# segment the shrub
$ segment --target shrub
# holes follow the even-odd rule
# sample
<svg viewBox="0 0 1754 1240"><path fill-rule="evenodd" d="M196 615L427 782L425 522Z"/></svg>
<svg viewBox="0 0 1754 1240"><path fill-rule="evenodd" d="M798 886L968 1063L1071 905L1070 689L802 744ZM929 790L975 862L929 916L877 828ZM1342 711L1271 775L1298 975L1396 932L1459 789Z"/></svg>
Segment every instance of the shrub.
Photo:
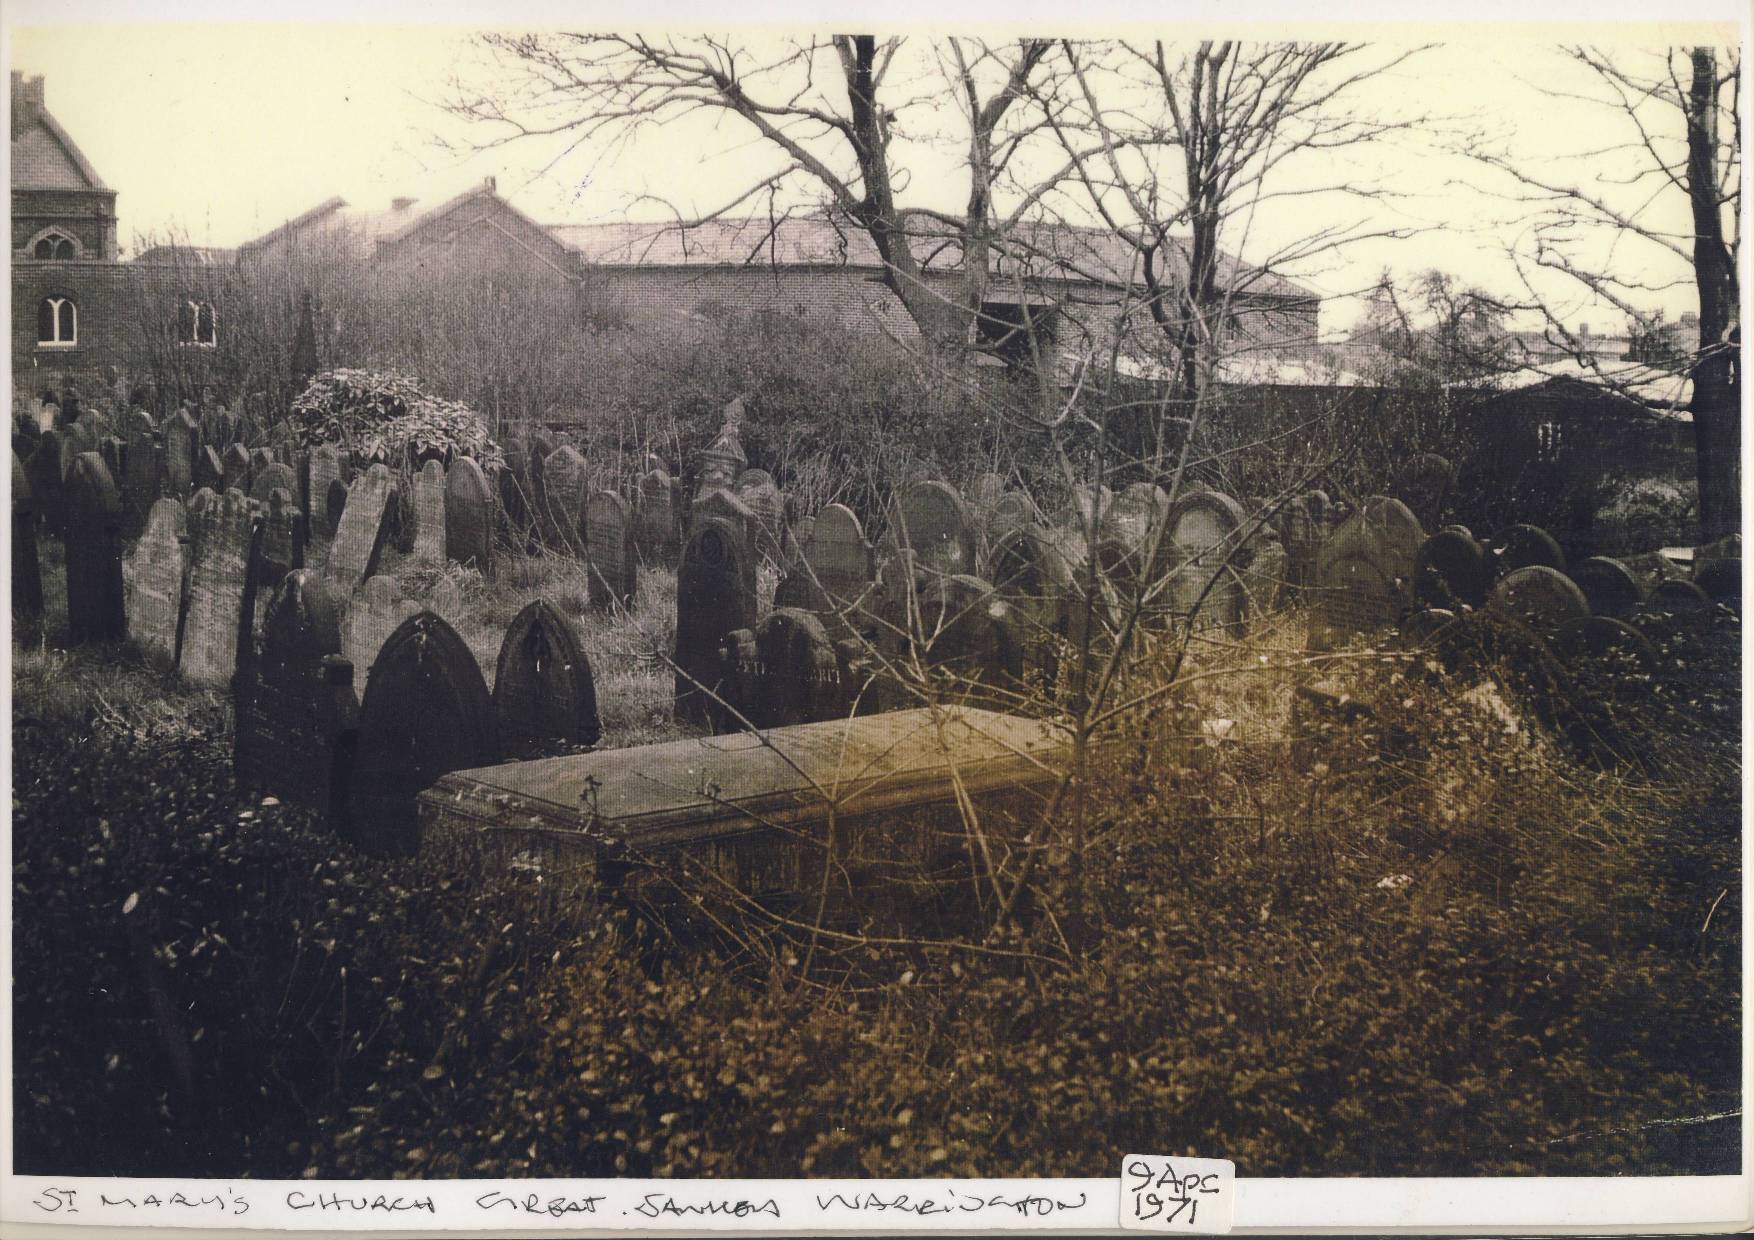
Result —
<svg viewBox="0 0 1754 1240"><path fill-rule="evenodd" d="M402 470L428 458L448 462L459 454L473 457L484 469L504 462L498 445L490 437L485 419L463 404L424 394L415 379L400 373L341 369L320 372L292 403L289 420L302 445L339 444L357 469L380 463Z"/></svg>

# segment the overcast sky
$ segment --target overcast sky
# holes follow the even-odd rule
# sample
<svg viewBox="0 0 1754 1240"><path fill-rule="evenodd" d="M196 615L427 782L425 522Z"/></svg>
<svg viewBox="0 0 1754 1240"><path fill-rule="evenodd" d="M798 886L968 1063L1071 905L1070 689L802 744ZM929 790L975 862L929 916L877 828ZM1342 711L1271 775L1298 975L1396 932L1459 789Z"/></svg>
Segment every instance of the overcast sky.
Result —
<svg viewBox="0 0 1754 1240"><path fill-rule="evenodd" d="M356 205L383 205L399 194L436 202L491 174L513 203L544 222L585 222L654 215L639 197L649 193L700 210L715 207L745 185L766 156L736 120L668 126L611 155L582 150L543 171L555 153L551 145L463 151L476 136L438 107L454 77L491 82L495 70L468 28L406 25L80 24L11 27L10 67L46 78L47 103L118 196L123 246L131 252L135 236L174 234L198 243L233 246L338 193ZM1371 285L1385 266L1406 277L1435 266L1508 296L1523 291L1505 251L1526 237L1526 216L1483 190L1498 185L1434 136L1399 140L1350 171L1396 189L1393 202L1306 199L1261 216L1226 245L1255 260L1312 226L1363 219L1427 230L1407 240L1366 244L1295 273L1330 298L1323 328L1344 327L1359 309L1346 295ZM1441 113L1451 129L1472 128L1496 135L1553 175L1606 183L1617 169L1613 158L1591 153L1602 145L1607 116L1587 103L1550 98L1538 89L1584 85L1555 50L1555 29L1520 36L1501 26L1421 33L1444 41L1367 87L1355 102L1379 115ZM935 157L924 147L914 152L910 201L952 207L966 190L952 156ZM1548 280L1540 290L1601 331L1619 327L1623 316ZM1643 205L1647 221L1685 233L1685 201L1674 194ZM1623 243L1613 261L1650 272L1653 284L1676 272ZM1676 31L1643 26L1614 32L1627 45L1661 46ZM1691 306L1684 285L1648 297L1674 317ZM1185 29L1153 29L1153 37L1180 38ZM1332 166L1287 175L1332 175Z"/></svg>

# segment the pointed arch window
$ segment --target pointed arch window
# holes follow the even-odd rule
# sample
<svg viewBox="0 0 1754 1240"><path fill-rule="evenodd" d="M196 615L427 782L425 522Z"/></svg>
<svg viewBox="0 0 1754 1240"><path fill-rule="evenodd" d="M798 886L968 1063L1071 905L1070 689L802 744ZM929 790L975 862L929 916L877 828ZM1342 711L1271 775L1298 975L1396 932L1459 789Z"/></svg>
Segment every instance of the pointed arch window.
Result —
<svg viewBox="0 0 1754 1240"><path fill-rule="evenodd" d="M42 347L74 347L77 343L78 316L76 304L71 297L48 297L41 300L38 305L37 324L38 345Z"/></svg>
<svg viewBox="0 0 1754 1240"><path fill-rule="evenodd" d="M32 257L37 260L48 261L69 261L79 257L79 247L77 242L65 233L55 229L51 229L41 234L32 241L30 252Z"/></svg>

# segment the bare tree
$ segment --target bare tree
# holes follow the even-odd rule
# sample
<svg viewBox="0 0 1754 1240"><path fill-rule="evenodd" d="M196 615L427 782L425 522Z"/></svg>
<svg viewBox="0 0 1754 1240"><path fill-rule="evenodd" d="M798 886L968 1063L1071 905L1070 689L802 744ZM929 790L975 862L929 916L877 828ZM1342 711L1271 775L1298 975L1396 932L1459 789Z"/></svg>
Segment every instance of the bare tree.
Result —
<svg viewBox="0 0 1754 1240"><path fill-rule="evenodd" d="M559 141L563 155L586 146L599 154L638 139L644 132L697 113L735 118L770 156L734 198L707 212L676 212L679 228L699 226L765 200L773 223L749 247L754 262L800 192L870 239L883 265L883 277L929 345L970 345L987 285L992 246L1040 200L1039 188L1066 171L1049 169L1035 184L1020 184L1020 155L1045 126L1029 104L1032 87L1044 74L1054 41L1032 38L993 47L973 39L910 40L859 35L768 40L543 33L483 36L513 71L507 84L476 95L460 89L452 111L485 127L484 147L541 138ZM922 145L955 151L968 180L958 210L903 203L910 183L909 153ZM949 103L962 123L960 138L937 133Z"/></svg>
<svg viewBox="0 0 1754 1240"><path fill-rule="evenodd" d="M1565 52L1593 87L1587 94L1550 90L1551 95L1599 104L1611 129L1578 154L1588 171L1573 180L1500 148L1471 147L1471 155L1510 178L1514 201L1535 213L1523 247L1512 251L1553 341L1593 365L1605 384L1624 386L1626 367L1603 367L1570 329L1550 298L1535 293L1533 270L1558 273L1576 289L1625 313L1633 336L1656 332L1661 324L1649 301L1685 283L1697 293L1699 341L1686 360L1695 432L1701 535L1708 542L1740 529L1739 229L1741 193L1740 53L1737 49L1693 46L1643 53L1572 46Z"/></svg>

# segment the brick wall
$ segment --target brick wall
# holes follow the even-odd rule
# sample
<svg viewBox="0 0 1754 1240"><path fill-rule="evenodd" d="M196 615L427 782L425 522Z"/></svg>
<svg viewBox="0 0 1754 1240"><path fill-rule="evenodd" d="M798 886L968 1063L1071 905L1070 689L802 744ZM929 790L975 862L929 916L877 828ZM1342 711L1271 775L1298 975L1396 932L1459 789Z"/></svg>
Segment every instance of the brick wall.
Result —
<svg viewBox="0 0 1754 1240"><path fill-rule="evenodd" d="M43 190L13 190L12 195L11 249L15 256L23 256L33 237L53 225L72 235L81 247L82 257L113 261L117 255L115 193L105 191Z"/></svg>

